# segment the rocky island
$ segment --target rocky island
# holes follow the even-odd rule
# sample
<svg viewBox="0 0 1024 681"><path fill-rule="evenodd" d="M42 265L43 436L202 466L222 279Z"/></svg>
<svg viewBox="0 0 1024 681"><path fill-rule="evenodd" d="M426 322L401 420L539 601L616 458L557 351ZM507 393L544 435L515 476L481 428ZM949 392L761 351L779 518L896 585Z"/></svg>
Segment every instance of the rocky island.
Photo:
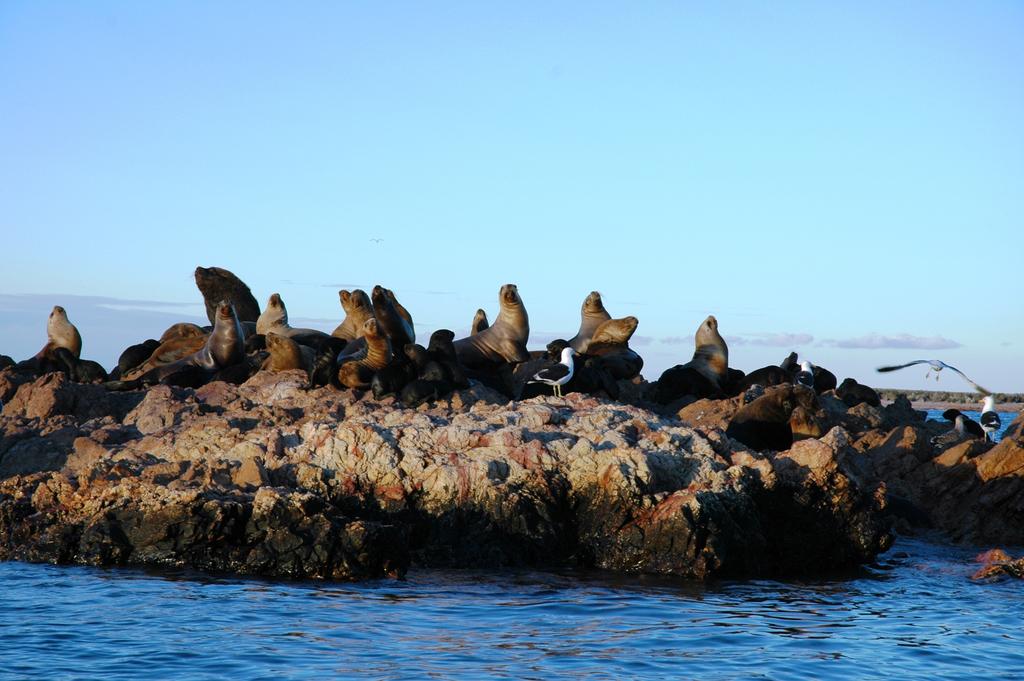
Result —
<svg viewBox="0 0 1024 681"><path fill-rule="evenodd" d="M411 566L479 567L575 565L691 578L813 575L868 562L892 543L892 525L937 527L957 541L991 544L1024 544L1024 439L1019 418L998 444L969 440L942 445L931 441L949 427L925 420L905 399L885 407L848 406L829 392L815 397L813 416L824 435L796 440L786 451L756 451L726 433L737 412L766 393L760 385L735 398L693 400L663 406L644 400L652 387L638 379L623 383L621 402L577 393L512 401L479 383L414 409L361 391L309 387L305 371L259 372L238 386L218 380L197 388L162 385L122 393L71 381L57 372L19 384L11 368L0 376L0 559L112 565L161 565L277 576L352 579L400 576Z"/></svg>

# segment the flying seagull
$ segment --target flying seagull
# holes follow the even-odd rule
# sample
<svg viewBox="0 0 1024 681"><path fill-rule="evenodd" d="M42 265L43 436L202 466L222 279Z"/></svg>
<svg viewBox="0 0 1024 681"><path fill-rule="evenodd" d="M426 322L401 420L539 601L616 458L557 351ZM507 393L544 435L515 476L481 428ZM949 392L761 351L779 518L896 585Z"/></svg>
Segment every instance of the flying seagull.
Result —
<svg viewBox="0 0 1024 681"><path fill-rule="evenodd" d="M981 425L985 432L985 438L990 441L994 441L995 438L994 433L998 431L1001 426L1001 421L999 416L995 409L995 401L993 395L988 395L985 397L980 418Z"/></svg>
<svg viewBox="0 0 1024 681"><path fill-rule="evenodd" d="M381 243L385 240L382 238L371 238L370 241L379 244Z"/></svg>
<svg viewBox="0 0 1024 681"><path fill-rule="evenodd" d="M562 350L560 362L544 368L537 372L528 382L533 383L544 383L553 386L555 396L562 397L561 386L569 382L572 378L574 372L573 351L572 347L567 347Z"/></svg>
<svg viewBox="0 0 1024 681"><path fill-rule="evenodd" d="M958 374L974 387L975 390L984 395L991 395L990 391L979 385L969 378L960 370L939 360L923 360L915 360L904 364L892 366L886 366L877 368L877 372L889 372L920 364L929 364L929 369L926 375L926 379L934 370L937 381L940 373L945 367Z"/></svg>

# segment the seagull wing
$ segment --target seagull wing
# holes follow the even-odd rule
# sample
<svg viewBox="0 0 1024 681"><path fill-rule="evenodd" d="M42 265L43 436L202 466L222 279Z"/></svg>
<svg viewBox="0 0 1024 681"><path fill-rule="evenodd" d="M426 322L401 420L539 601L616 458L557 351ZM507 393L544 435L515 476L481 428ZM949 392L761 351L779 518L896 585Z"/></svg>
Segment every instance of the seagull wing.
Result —
<svg viewBox="0 0 1024 681"><path fill-rule="evenodd" d="M980 393L987 396L992 394L991 392L976 383L964 374L963 372L956 368L941 361L942 366L951 370L958 374L974 387L975 390Z"/></svg>
<svg viewBox="0 0 1024 681"><path fill-rule="evenodd" d="M533 377L530 382L554 382L563 378L569 374L569 367L563 364L559 363L540 370Z"/></svg>
<svg viewBox="0 0 1024 681"><path fill-rule="evenodd" d="M916 360L900 365L878 367L877 370L879 372L889 372L916 365L924 363L929 363L931 360Z"/></svg>

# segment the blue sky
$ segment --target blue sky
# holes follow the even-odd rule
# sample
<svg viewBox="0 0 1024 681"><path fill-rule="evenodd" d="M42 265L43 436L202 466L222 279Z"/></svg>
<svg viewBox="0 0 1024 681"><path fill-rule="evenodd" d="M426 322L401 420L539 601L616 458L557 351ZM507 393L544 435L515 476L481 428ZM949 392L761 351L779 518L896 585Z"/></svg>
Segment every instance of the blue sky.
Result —
<svg viewBox="0 0 1024 681"><path fill-rule="evenodd" d="M330 330L340 319L337 288L384 283L411 309L421 335L441 326L464 331L478 306L495 316L498 286L515 281L528 307L536 345L576 332L579 304L589 290L601 290L613 316L637 315L647 377L690 357L692 332L712 312L731 345L731 364L746 370L780 361L791 348L836 372L879 386L922 387L924 371L877 376L872 367L922 357L944 358L993 390L1024 391L1024 314L1019 303L1024 182L1024 5L1010 2L781 3L139 3L5 2L0 8L0 230L7 255L0 273L0 352L23 358L42 346L49 307L62 303L83 334L85 355L110 365L124 346L160 332L165 321L202 315L191 272L198 264L228 267L249 283L260 302L280 291L294 320ZM942 387L963 388L944 376Z"/></svg>

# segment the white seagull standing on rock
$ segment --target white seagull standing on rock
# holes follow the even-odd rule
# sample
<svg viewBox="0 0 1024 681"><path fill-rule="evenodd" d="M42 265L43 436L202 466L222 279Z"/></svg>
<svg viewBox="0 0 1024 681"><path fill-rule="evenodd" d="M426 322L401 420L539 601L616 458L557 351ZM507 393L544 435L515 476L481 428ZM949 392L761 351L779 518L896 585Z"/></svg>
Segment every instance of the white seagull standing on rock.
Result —
<svg viewBox="0 0 1024 681"><path fill-rule="evenodd" d="M1000 429L1001 425L1001 421L999 416L995 409L995 401L993 395L987 395L984 400L980 419L981 425L985 432L985 439L989 441L994 441L994 433Z"/></svg>
<svg viewBox="0 0 1024 681"><path fill-rule="evenodd" d="M795 383L814 389L814 367L811 362L805 360L801 362L800 369L795 378Z"/></svg>
<svg viewBox="0 0 1024 681"><path fill-rule="evenodd" d="M537 372L529 382L532 383L544 383L553 386L555 396L562 397L561 387L571 380L574 372L574 365L573 358L574 352L571 347L567 347L562 350L560 362L544 368Z"/></svg>
<svg viewBox="0 0 1024 681"><path fill-rule="evenodd" d="M936 374L936 381L939 377L939 373L945 368L948 368L958 374L974 387L975 390L986 396L992 392L979 385L969 378L960 370L939 360L926 360L922 359L909 362L904 364L892 366L886 366L877 368L877 372L889 372L920 364L929 364L929 369L925 376L927 379L933 370Z"/></svg>

